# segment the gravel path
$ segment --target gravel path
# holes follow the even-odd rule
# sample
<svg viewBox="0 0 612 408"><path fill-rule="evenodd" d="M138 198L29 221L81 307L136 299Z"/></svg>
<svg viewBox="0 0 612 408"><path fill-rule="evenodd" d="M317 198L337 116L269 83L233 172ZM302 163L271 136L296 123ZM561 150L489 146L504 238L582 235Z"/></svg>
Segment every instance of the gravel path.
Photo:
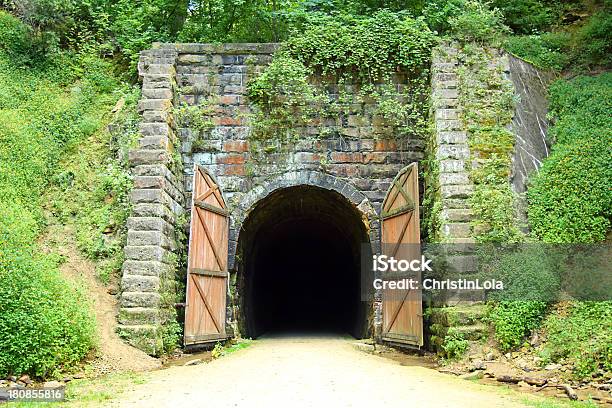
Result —
<svg viewBox="0 0 612 408"><path fill-rule="evenodd" d="M175 367L151 373L148 381L123 395L110 405L125 407L293 407L466 407L474 408L515 407L523 406L510 395L503 395L498 389L451 377L423 367L403 366L394 361L356 350L352 344L354 340L335 337L283 337L258 340L252 346L206 364L184 367Z"/></svg>

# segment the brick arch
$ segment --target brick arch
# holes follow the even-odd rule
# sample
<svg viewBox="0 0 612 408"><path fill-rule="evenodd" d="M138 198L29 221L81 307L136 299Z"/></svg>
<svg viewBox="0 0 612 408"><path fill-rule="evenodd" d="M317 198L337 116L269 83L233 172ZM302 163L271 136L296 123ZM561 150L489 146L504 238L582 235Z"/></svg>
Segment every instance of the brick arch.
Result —
<svg viewBox="0 0 612 408"><path fill-rule="evenodd" d="M233 269L235 265L235 258L240 232L244 222L255 207L272 193L281 189L299 186L312 186L336 192L342 196L358 210L368 232L369 239L374 251L378 242L380 227L378 216L370 200L360 191L350 183L340 178L317 171L305 170L288 172L267 181L255 187L242 196L240 201L232 211L229 254L229 268Z"/></svg>

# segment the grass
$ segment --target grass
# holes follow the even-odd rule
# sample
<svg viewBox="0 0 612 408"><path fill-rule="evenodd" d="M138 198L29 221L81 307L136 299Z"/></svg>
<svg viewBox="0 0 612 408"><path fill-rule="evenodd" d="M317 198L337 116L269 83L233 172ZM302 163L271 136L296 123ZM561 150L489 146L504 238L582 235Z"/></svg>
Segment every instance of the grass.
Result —
<svg viewBox="0 0 612 408"><path fill-rule="evenodd" d="M235 339L223 344L219 342L215 346L212 352L212 357L216 359L233 353L240 350L247 348L254 343L252 339Z"/></svg>
<svg viewBox="0 0 612 408"><path fill-rule="evenodd" d="M65 390L66 401L52 404L46 403L22 402L10 403L6 404L6 408L20 408L47 407L51 406L55 408L68 407L81 407L98 406L113 399L116 399L129 389L136 385L144 384L146 381L144 374L134 373L122 373L118 374L113 374L93 379L86 379L74 380L68 383Z"/></svg>
<svg viewBox="0 0 612 408"><path fill-rule="evenodd" d="M496 385L488 384L484 387L494 387L498 393L505 395L529 407L540 408L595 408L599 406L592 401L572 401L561 399L554 397L534 394L530 392L526 396L524 391L520 391L507 385Z"/></svg>
<svg viewBox="0 0 612 408"><path fill-rule="evenodd" d="M538 408L595 408L599 406L591 401L568 401L548 399L542 400L536 400L525 398L522 402L531 407Z"/></svg>

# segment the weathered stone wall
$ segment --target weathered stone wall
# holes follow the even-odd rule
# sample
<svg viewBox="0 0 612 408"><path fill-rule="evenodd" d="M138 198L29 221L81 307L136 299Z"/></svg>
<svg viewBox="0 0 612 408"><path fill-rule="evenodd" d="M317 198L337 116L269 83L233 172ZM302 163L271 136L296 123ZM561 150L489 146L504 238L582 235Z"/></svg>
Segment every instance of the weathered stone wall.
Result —
<svg viewBox="0 0 612 408"><path fill-rule="evenodd" d="M185 172L185 193L189 203L193 163L203 165L214 174L222 187L231 210L237 210L245 194L284 174L308 171L315 171L342 179L366 196L377 212L394 177L405 165L423 158L424 141L416 137L400 139L386 133L387 129L373 117L373 103L363 103L352 110L350 115L332 120L326 127L332 126L336 131L329 134L323 132L323 126L312 126L296 129L301 137L294 143L269 142L276 146L269 151L260 151L261 144L255 146L251 143L248 116L250 110L246 95L248 80L268 63L277 47L273 44L236 44L221 46L179 44L175 46L179 53L177 61L177 89L180 101L193 105L211 99L219 102L211 116L214 126L205 130L195 131L189 127L177 129L183 143L181 148ZM242 218L233 216L230 249L235 247ZM330 99L338 98L338 89L331 84ZM396 86L406 86L405 79L397 75ZM368 226L378 231L378 224Z"/></svg>
<svg viewBox="0 0 612 408"><path fill-rule="evenodd" d="M176 290L174 277L176 257L174 253L177 244L175 230L179 218L184 212L184 200L182 176L178 171L173 154L177 140L173 126L172 113L176 85L175 78L175 61L178 53L172 49L154 49L142 53L138 69L143 82L142 97L138 107L143 119L140 128L138 147L130 152L129 157L134 184L131 194L132 212L127 224L128 234L123 268L121 306L118 331L128 342L150 354L161 353L163 327L171 319L175 319L174 306Z"/></svg>
<svg viewBox="0 0 612 408"><path fill-rule="evenodd" d="M278 46L274 44L156 44L154 48L142 53L139 68L143 83L141 139L138 148L131 152L135 188L132 194L133 213L128 222L129 230L122 284L122 307L119 319L121 333L133 344L152 354L160 352L162 327L171 315L168 311L174 288L175 227L190 202L193 163L205 166L216 178L224 192L231 212L230 245L230 269L235 266L234 258L242 222L259 200L276 189L301 184L315 185L339 192L361 212L372 244L376 246L380 237L378 217L381 203L394 177L404 166L424 158L426 141L415 136L396 138L375 116L373 104L362 100L352 105L351 112L315 126L296 129L301 136L293 143L279 143L271 149L261 150L262 144L253 143L249 121L250 107L246 96L248 81L268 64ZM432 119L435 125L429 150L439 165L435 180L440 203L440 221L443 241L457 243L473 242L472 219L468 199L474 187L469 178L470 152L466 127L462 119L457 72L460 67L455 46L445 45L434 51L432 65ZM197 126L176 120L177 108L206 106L207 126ZM323 82L331 98L337 97L340 91L337 84ZM393 78L397 89L408 86L407 78L400 73ZM472 263L468 256L464 256L463 263L468 269ZM374 325L380 324L380 313L375 313ZM516 123L516 129L523 129L525 121ZM345 92L351 92L350 85L346 85ZM334 132L322 131L333 127Z"/></svg>
<svg viewBox="0 0 612 408"><path fill-rule="evenodd" d="M461 116L462 109L459 100L459 81L457 72L459 65L456 46L444 45L434 50L432 64L432 113L434 124L434 144L432 154L438 165L438 176L439 199L441 203L440 224L441 236L438 240L451 243L473 242L471 226L472 216L469 206L468 199L473 190L473 184L469 177L470 151L466 126Z"/></svg>
<svg viewBox="0 0 612 408"><path fill-rule="evenodd" d="M517 98L517 102L512 127L515 138L515 149L512 162L512 172L511 179L513 190L520 194L525 193L529 176L540 168L544 159L549 156L549 148L547 138L548 123L547 116L548 111L547 88L554 77L552 73L539 70L532 65L519 58L509 55L509 77L513 84ZM527 225L526 202L524 195L519 195L518 212L522 224Z"/></svg>

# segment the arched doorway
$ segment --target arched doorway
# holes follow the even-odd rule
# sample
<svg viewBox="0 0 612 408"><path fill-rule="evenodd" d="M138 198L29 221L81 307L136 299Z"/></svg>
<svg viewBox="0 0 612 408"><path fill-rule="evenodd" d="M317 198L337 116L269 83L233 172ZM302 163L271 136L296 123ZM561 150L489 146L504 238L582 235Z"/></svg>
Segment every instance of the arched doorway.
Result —
<svg viewBox="0 0 612 408"><path fill-rule="evenodd" d="M372 309L371 304L361 300L360 263L363 249L368 250L370 240L360 210L340 192L316 186L303 184L276 189L258 201L252 208L240 228L236 258L238 277L236 284L236 301L240 310L238 320L242 336L257 337L267 333L321 331L335 333L348 333L358 338L365 336L369 329L367 321Z"/></svg>

